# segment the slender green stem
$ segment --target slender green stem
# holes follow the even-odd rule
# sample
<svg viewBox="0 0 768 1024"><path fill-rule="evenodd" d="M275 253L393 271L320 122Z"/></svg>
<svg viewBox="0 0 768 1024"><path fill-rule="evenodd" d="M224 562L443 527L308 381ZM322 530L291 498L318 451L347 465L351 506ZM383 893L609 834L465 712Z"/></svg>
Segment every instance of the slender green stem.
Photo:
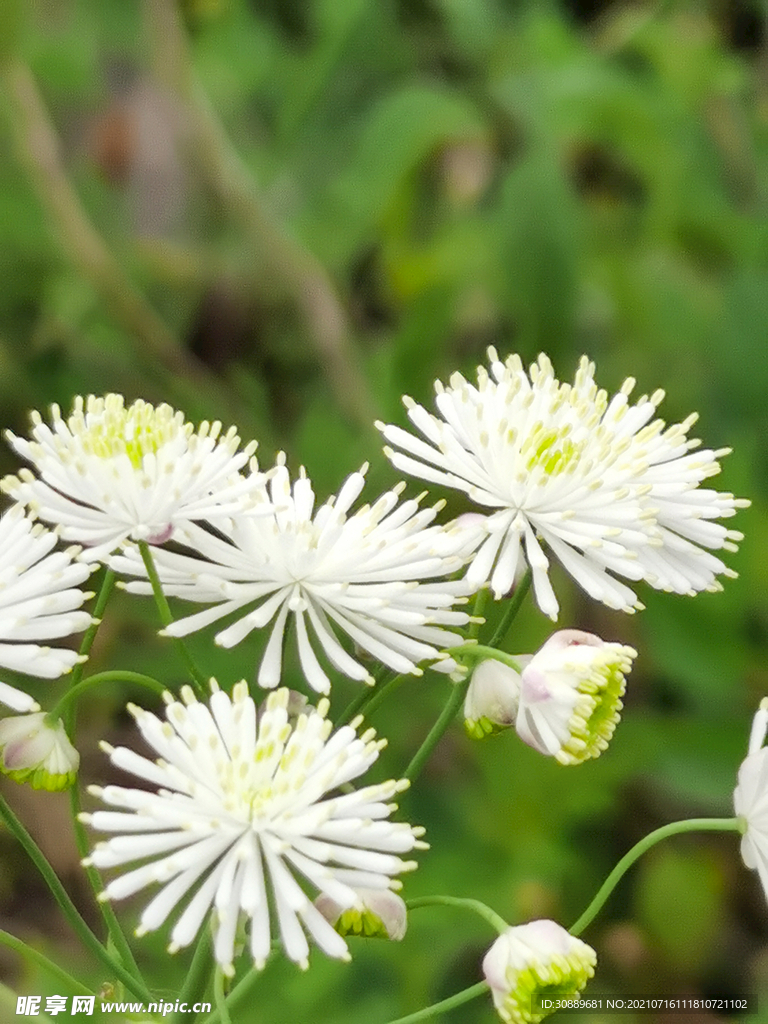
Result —
<svg viewBox="0 0 768 1024"><path fill-rule="evenodd" d="M508 654L495 648L473 643L468 643L451 649L452 656L457 656L463 660L483 660L490 659L499 661L511 668L518 673L522 671L518 662L515 658Z"/></svg>
<svg viewBox="0 0 768 1024"><path fill-rule="evenodd" d="M112 906L108 901L98 899L99 894L103 891L104 885L99 871L92 865L86 865L84 870L92 890L97 899L97 904L108 933L116 952L125 968L129 971L139 984L144 984L142 975L126 937ZM81 806L80 793L76 785L70 791L70 805L76 843L81 860L86 858L90 851L88 837L80 819Z"/></svg>
<svg viewBox="0 0 768 1024"><path fill-rule="evenodd" d="M532 573L529 567L519 583L508 603L503 616L488 643L489 647L495 648L505 637L521 606L530 588L532 580Z"/></svg>
<svg viewBox="0 0 768 1024"><path fill-rule="evenodd" d="M421 1010L388 1023L391 1024L412 1024L438 1016L466 1003L478 997L488 991L488 983L482 981L451 996Z"/></svg>
<svg viewBox="0 0 768 1024"><path fill-rule="evenodd" d="M110 670L92 675L73 686L68 690L50 712L48 717L54 720L62 717L63 711L68 704L79 699L80 695L92 687L106 683L117 682L128 682L145 687L160 695L167 691L166 686L152 677L127 670Z"/></svg>
<svg viewBox="0 0 768 1024"><path fill-rule="evenodd" d="M509 928L509 924L498 914L485 904L480 901L469 898L435 895L437 896L419 897L406 901L407 910L411 910L426 906L437 906L441 905L460 908L469 910L479 915L495 929L500 935L505 933Z"/></svg>
<svg viewBox="0 0 768 1024"><path fill-rule="evenodd" d="M364 708L365 715L368 717L408 679L413 680L414 677L408 674L394 675L383 683L371 696Z"/></svg>
<svg viewBox="0 0 768 1024"><path fill-rule="evenodd" d="M213 961L211 953L212 945L212 938L210 928L205 926L196 946L190 967L178 997L181 1003L194 1004L203 993L211 972ZM183 1024L194 1019L197 1014L178 1011L171 1017L170 1024Z"/></svg>
<svg viewBox="0 0 768 1024"><path fill-rule="evenodd" d="M95 993L69 974L62 968L39 951L29 944L5 931L0 930L0 943L17 952L28 962L33 962L76 994L89 996Z"/></svg>
<svg viewBox="0 0 768 1024"><path fill-rule="evenodd" d="M150 548L146 541L139 541L138 545L145 568L152 587L161 622L164 628L172 624L173 618L157 572ZM183 641L177 637L172 637L176 649L189 671L194 685L200 696L204 697L208 695L208 682L196 665Z"/></svg>
<svg viewBox="0 0 768 1024"><path fill-rule="evenodd" d="M237 983L229 994L226 1001L226 1009L231 1013L251 994L252 990L261 977L261 972L254 967ZM221 1009L217 1004L217 1009L204 1020L203 1024L226 1024L221 1013Z"/></svg>
<svg viewBox="0 0 768 1024"><path fill-rule="evenodd" d="M629 851L621 859L610 873L587 908L569 930L572 935L577 936L592 922L626 871L648 850L659 842L671 836L688 832L701 831L733 831L742 832L744 827L742 818L701 818L674 822L661 827L650 833L641 840Z"/></svg>
<svg viewBox="0 0 768 1024"><path fill-rule="evenodd" d="M40 873L71 926L83 943L134 995L146 1002L151 1001L152 997L147 988L117 961L107 951L82 917L47 860L35 842L1 795L0 797L0 816L11 834L18 840Z"/></svg>
<svg viewBox="0 0 768 1024"><path fill-rule="evenodd" d="M352 699L337 720L338 726L346 724L350 721L366 707L372 698L378 691L381 680L377 679L372 685L368 685ZM381 679L384 680L389 673L382 673Z"/></svg>
<svg viewBox="0 0 768 1024"><path fill-rule="evenodd" d="M224 976L222 970L217 967L214 977L214 996L218 1012L220 1016L222 1024L232 1024L232 1022L226 1002L226 994L224 990Z"/></svg>
<svg viewBox="0 0 768 1024"><path fill-rule="evenodd" d="M423 768L432 752L452 722L464 698L468 683L464 682L452 684L449 697L440 715L420 747L417 751L404 773L404 777L413 782Z"/></svg>
<svg viewBox="0 0 768 1024"><path fill-rule="evenodd" d="M116 579L116 575L112 570L107 568L104 575L93 612L94 620L85 632L78 653L84 660L75 665L69 678L69 690L75 689L81 681L84 670L85 659L90 653L109 599L113 591ZM74 709L67 714L66 726L70 732L74 725Z"/></svg>

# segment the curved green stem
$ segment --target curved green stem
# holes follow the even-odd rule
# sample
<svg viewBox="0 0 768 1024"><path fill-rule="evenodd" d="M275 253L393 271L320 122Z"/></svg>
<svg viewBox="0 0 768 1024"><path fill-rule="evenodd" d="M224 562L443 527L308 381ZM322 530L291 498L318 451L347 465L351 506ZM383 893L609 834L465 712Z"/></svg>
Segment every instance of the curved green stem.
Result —
<svg viewBox="0 0 768 1024"><path fill-rule="evenodd" d="M1 795L0 798L0 816L11 834L18 840L40 873L71 926L83 943L132 993L145 1002L150 1002L152 997L145 985L137 979L119 962L110 955L82 917L47 860L35 842Z"/></svg>
<svg viewBox="0 0 768 1024"><path fill-rule="evenodd" d="M88 677L70 688L63 696L49 713L48 717L55 720L62 717L62 713L69 703L77 700L82 693L97 685L113 682L127 682L143 686L160 695L167 691L167 687L157 680L147 675L126 670L108 670Z"/></svg>
<svg viewBox="0 0 768 1024"><path fill-rule="evenodd" d="M145 568L152 587L153 593L163 627L168 627L172 623L173 618L159 578L149 545L146 541L139 541L138 545ZM208 697L208 682L195 664L186 646L180 638L172 637L175 647L190 673L192 681L200 697Z"/></svg>
<svg viewBox="0 0 768 1024"><path fill-rule="evenodd" d="M641 840L629 851L621 859L610 873L587 908L569 930L572 935L577 936L589 925L601 909L619 881L629 868L649 849L669 836L696 831L743 831L743 821L738 818L701 818L674 822L661 827L650 833Z"/></svg>
<svg viewBox="0 0 768 1024"><path fill-rule="evenodd" d="M494 648L504 639L522 604L530 588L532 580L532 570L528 567L508 603L502 619L496 628L487 646Z"/></svg>
<svg viewBox="0 0 768 1024"><path fill-rule="evenodd" d="M519 673L523 670L514 657L493 647L472 643L468 643L451 649L451 656L457 656L463 660L485 660L490 659L499 661Z"/></svg>
<svg viewBox="0 0 768 1024"><path fill-rule="evenodd" d="M455 717L457 711L464 699L468 683L466 681L451 685L451 693L440 715L403 774L405 778L413 782L423 768L432 752Z"/></svg>
<svg viewBox="0 0 768 1024"><path fill-rule="evenodd" d="M199 1000L198 997L202 995L209 977L213 963L211 954L212 946L212 939L210 927L205 927L197 943L192 960L181 990L178 997L181 1003L191 1005ZM178 1011L171 1017L170 1024L182 1024L186 1021L193 1020L197 1014Z"/></svg>
<svg viewBox="0 0 768 1024"><path fill-rule="evenodd" d="M489 987L486 982L482 981L443 1000L416 1012L388 1023L391 1024L412 1024L438 1016L470 1001L487 992Z"/></svg>
<svg viewBox="0 0 768 1024"><path fill-rule="evenodd" d="M74 994L89 996L95 993L69 974L62 968L39 951L22 940L0 929L0 943L20 954L28 962L35 963L44 971L71 990Z"/></svg>
<svg viewBox="0 0 768 1024"><path fill-rule="evenodd" d="M502 917L481 901L469 898L436 895L438 896L418 897L406 901L407 909L411 910L426 906L441 905L469 910L479 915L501 935L509 929L509 925Z"/></svg>

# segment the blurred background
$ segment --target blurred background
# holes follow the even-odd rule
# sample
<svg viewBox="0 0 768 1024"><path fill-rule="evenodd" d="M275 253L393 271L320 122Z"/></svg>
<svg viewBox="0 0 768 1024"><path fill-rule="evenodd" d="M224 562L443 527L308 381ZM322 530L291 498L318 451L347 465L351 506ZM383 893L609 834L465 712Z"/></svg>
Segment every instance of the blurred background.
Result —
<svg viewBox="0 0 768 1024"><path fill-rule="evenodd" d="M734 524L747 535L723 594L683 598L640 590L648 610L632 618L593 604L556 571L562 626L579 626L638 647L623 722L605 756L576 770L548 763L508 735L474 744L456 724L401 807L406 819L426 825L432 846L406 884L405 896L447 893L484 899L512 923L545 916L572 923L620 855L647 831L678 817L727 815L753 712L768 689L768 464L764 455L768 426L768 20L760 0L628 3L606 0L55 0L1 0L0 15L0 401L3 425L24 432L29 410L111 390L183 408L190 419L217 418L258 440L264 466L283 448L294 470L304 463L322 500L365 460L370 460L369 498L395 482L372 421L403 422L402 393L430 403L434 378L474 370L490 343L529 362L545 349L561 379L570 379L582 352L598 361L597 381L611 392L635 375L639 393L668 389L661 413L670 422L698 409L705 446L733 446L717 485L754 501ZM743 869L732 834L670 840L641 860L585 935L601 959L593 993L761 994L768 1022L768 905L755 877ZM414 912L403 945L353 940L351 967L314 956L308 976L278 958L268 966L255 1005L237 1011L241 1024L385 1023L473 983L491 936L481 920L433 908ZM10 837L0 833L0 925L101 983ZM119 596L93 650L92 670L121 666L178 682L180 666L156 636L153 605ZM430 673L405 685L372 719L391 744L377 767L381 778L401 771L446 699L445 678ZM68 800L6 783L3 787L91 920L96 919L68 828ZM89 700L80 717L85 781L105 781L105 761L94 741L131 739L123 702L144 695L114 688ZM225 685L254 674L260 638L223 656L204 634L192 643L201 664ZM189 955L167 958L162 935L140 941L139 955L155 986L176 998ZM549 635L549 623L527 606L504 645L515 654L533 650ZM0 972L20 992L54 993L50 982L3 949ZM479 1000L445 1017L451 1024L491 1024L490 1000ZM334 708L344 707L356 688L340 682ZM0 471L17 467L4 446ZM132 927L136 905L121 911ZM466 507L451 494L449 512Z"/></svg>

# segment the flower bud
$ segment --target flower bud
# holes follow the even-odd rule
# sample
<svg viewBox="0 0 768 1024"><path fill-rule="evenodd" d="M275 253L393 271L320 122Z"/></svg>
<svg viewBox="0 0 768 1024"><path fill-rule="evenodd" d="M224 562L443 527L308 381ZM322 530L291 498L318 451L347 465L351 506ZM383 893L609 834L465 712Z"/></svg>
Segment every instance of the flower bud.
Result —
<svg viewBox="0 0 768 1024"><path fill-rule="evenodd" d="M522 672L520 701L516 724L518 735L530 746L566 765L576 764L599 755L608 745L619 719L626 678L637 652L630 647L604 641L595 635L576 630L562 630L553 634L533 657Z"/></svg>
<svg viewBox="0 0 768 1024"><path fill-rule="evenodd" d="M347 936L375 937L398 941L403 940L407 927L407 913L405 904L401 897L390 890L357 889L358 902L352 908L345 908L338 904L325 894L321 894L315 901L315 906L340 935Z"/></svg>
<svg viewBox="0 0 768 1024"><path fill-rule="evenodd" d="M517 716L520 694L520 674L500 661L489 658L480 662L473 672L467 692L464 705L465 729L472 739L481 739L513 725ZM531 657L520 658L521 663L527 663Z"/></svg>
<svg viewBox="0 0 768 1024"><path fill-rule="evenodd" d="M493 943L483 961L483 972L490 988L495 1007L501 1019L511 1024L536 1024L555 1010L541 1006L540 999L552 997L553 1002L576 997L594 974L596 955L593 949L551 920L538 920L525 924L511 927Z"/></svg>
<svg viewBox="0 0 768 1024"><path fill-rule="evenodd" d="M28 782L33 788L54 791L67 789L74 783L79 765L79 755L68 738L61 720L51 723L44 711L24 715L8 717L0 721L0 770L17 782Z"/></svg>

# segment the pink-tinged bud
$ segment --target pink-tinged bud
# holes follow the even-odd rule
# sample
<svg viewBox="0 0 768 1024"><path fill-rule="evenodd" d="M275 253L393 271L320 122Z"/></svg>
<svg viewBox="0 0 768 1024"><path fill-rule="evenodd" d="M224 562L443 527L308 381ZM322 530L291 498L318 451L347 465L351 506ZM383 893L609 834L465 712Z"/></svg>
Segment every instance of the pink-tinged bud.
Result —
<svg viewBox="0 0 768 1024"><path fill-rule="evenodd" d="M546 755L555 757L562 764L572 765L597 756L607 747L619 720L625 686L625 675L629 673L637 653L632 647L606 641L592 634L572 629L555 632L526 665L521 675L521 692L516 724L517 733L527 744Z"/></svg>

